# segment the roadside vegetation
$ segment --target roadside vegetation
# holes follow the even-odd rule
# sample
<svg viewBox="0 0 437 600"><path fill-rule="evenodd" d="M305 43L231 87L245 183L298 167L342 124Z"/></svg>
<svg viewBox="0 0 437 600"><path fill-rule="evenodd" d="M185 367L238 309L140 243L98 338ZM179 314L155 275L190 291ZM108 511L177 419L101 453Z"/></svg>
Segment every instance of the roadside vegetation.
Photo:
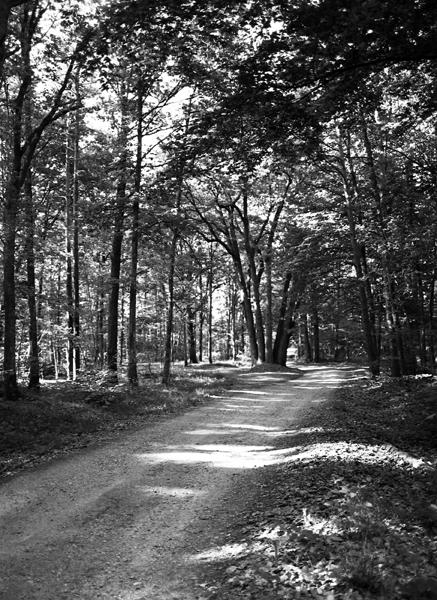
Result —
<svg viewBox="0 0 437 600"><path fill-rule="evenodd" d="M205 365L204 368L176 368L170 385L165 386L160 383L158 375L148 374L150 378L141 380L141 385L131 390L125 382L110 387L106 382L104 374L99 376L92 372L74 382L62 380L44 382L39 393L24 390L21 402L0 400L0 478L12 474L25 467L37 464L74 450L113 439L115 435L143 426L159 416L177 412L206 402L212 395L230 384L230 379L225 377L226 365Z"/></svg>

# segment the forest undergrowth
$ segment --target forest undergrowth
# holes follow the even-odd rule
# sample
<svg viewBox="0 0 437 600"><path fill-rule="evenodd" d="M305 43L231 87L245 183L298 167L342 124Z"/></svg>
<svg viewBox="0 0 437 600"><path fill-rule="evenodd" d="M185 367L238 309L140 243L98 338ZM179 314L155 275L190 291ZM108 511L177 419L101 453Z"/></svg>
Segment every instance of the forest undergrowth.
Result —
<svg viewBox="0 0 437 600"><path fill-rule="evenodd" d="M229 544L222 549L225 559L213 577L215 585L204 584L210 598L221 600L299 599L352 600L397 599L429 600L437 597L437 385L429 378L401 383L392 380L364 381L340 388L332 399L302 412L299 423L280 440L279 447L290 449L290 460L283 464L260 468L258 504L242 515L238 528L228 534Z"/></svg>
<svg viewBox="0 0 437 600"><path fill-rule="evenodd" d="M231 380L223 375L225 364L205 369L189 369L175 368L170 386L162 385L158 374L146 373L147 379L141 378L139 387L131 391L125 382L111 387L106 384L104 375L91 372L78 378L75 382L62 380L43 382L39 394L23 389L20 401L8 401L0 398L0 477L9 476L26 467L32 466L78 449L111 440L115 435L143 426L161 415L178 412L184 409L197 406L207 401L210 395L228 386Z"/></svg>

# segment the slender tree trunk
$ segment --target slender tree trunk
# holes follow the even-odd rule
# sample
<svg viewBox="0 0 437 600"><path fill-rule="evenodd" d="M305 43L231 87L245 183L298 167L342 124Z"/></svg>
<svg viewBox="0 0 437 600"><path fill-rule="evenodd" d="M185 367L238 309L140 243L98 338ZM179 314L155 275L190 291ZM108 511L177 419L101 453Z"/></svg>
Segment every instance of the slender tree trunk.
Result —
<svg viewBox="0 0 437 600"><path fill-rule="evenodd" d="M308 321L308 316L305 312L301 316L301 320L303 328L304 344L304 354L306 362L312 362L313 358L313 354L310 339Z"/></svg>
<svg viewBox="0 0 437 600"><path fill-rule="evenodd" d="M319 315L318 311L317 306L313 306L312 311L311 317L313 332L313 357L315 363L319 363L321 359L320 352L320 338L319 319Z"/></svg>
<svg viewBox="0 0 437 600"><path fill-rule="evenodd" d="M72 133L70 123L68 123L66 130L66 151L65 174L65 245L66 267L66 299L67 311L66 315L67 323L67 338L66 365L67 379L74 379L73 373L74 367L74 309L73 286L73 245L72 241L73 235L73 182L74 172L72 144L73 144Z"/></svg>
<svg viewBox="0 0 437 600"><path fill-rule="evenodd" d="M168 385L170 381L172 350L173 322L174 320L174 287L175 271L177 250L177 246L179 238L179 230L177 225L172 236L169 260L168 283L168 304L166 328L164 347L164 361L162 378L162 382L164 385Z"/></svg>
<svg viewBox="0 0 437 600"><path fill-rule="evenodd" d="M128 370L127 372L129 384L133 387L138 386L137 355L136 341L137 313L137 287L139 232L139 202L141 190L142 160L143 115L143 81L139 78L137 89L137 128L136 157L134 191L132 213L131 265L129 296L129 313L128 336Z"/></svg>
<svg viewBox="0 0 437 600"><path fill-rule="evenodd" d="M20 192L19 181L19 157L15 156L13 169L6 190L3 214L3 283L4 305L4 390L6 399L11 400L17 399L19 395L16 371L16 301L15 278L15 254L16 232L17 210Z"/></svg>
<svg viewBox="0 0 437 600"><path fill-rule="evenodd" d="M118 164L118 181L116 193L116 200L114 226L111 255L110 290L108 304L108 329L107 352L108 383L118 383L117 365L118 325L122 245L124 233L124 224L126 197L128 154L127 146L128 138L128 103L126 86L123 81L120 91L120 99L121 119L118 143L120 151L120 156Z"/></svg>
<svg viewBox="0 0 437 600"><path fill-rule="evenodd" d="M34 209L33 202L31 172L29 169L24 186L24 190L26 209L26 237L25 248L27 268L27 296L29 315L29 379L28 384L30 389L39 390L40 385L39 372L39 356L38 333L36 298L35 275L35 252L34 248L35 232Z"/></svg>
<svg viewBox="0 0 437 600"><path fill-rule="evenodd" d="M29 372L28 387L39 392L40 386L40 376L37 311L36 298L35 255L35 214L33 198L32 179L32 172L30 166L24 183L25 217L25 247L27 278L27 299L29 315ZM26 134L29 136L31 132L31 104L29 96L25 103L25 124ZM30 72L31 68L30 63L30 57L27 52L24 58L26 62L25 68Z"/></svg>
<svg viewBox="0 0 437 600"><path fill-rule="evenodd" d="M95 363L102 367L104 363L104 333L103 329L104 323L104 300L105 302L104 294L103 275L99 272L98 282L98 286L96 302L97 315L96 318L96 338L95 359Z"/></svg>
<svg viewBox="0 0 437 600"><path fill-rule="evenodd" d="M208 289L208 358L209 364L213 364L213 279L214 275L213 270L214 250L211 244L210 249L208 279L207 283Z"/></svg>
<svg viewBox="0 0 437 600"><path fill-rule="evenodd" d="M272 297L273 296L272 289L272 279L271 256L269 251L265 258L266 286L266 315L265 319L266 339L266 359L267 363L273 363L273 323L272 304L273 306Z"/></svg>
<svg viewBox="0 0 437 600"><path fill-rule="evenodd" d="M184 366L187 367L189 363L188 357L189 357L188 347L187 340L187 323L185 319L183 319L183 350L184 362Z"/></svg>
<svg viewBox="0 0 437 600"><path fill-rule="evenodd" d="M119 360L120 366L124 364L126 353L125 342L126 344L125 335L125 288L124 284L121 288L121 292L120 297L121 295L120 306L120 317L119 340Z"/></svg>
<svg viewBox="0 0 437 600"><path fill-rule="evenodd" d="M202 273L199 276L199 293L201 301L199 315L199 327L198 331L199 337L198 335L199 343L198 341L199 355L199 362L203 362L203 333L205 317L204 302L204 295L203 282Z"/></svg>
<svg viewBox="0 0 437 600"><path fill-rule="evenodd" d="M196 321L195 312L190 304L187 308L187 325L186 323L188 338L189 359L191 364L196 364L199 362L197 357L196 344Z"/></svg>
<svg viewBox="0 0 437 600"><path fill-rule="evenodd" d="M80 326L80 264L79 241L79 231L80 227L79 218L79 149L80 127L80 112L78 108L75 113L73 149L73 205L72 209L73 229L73 271L74 293L74 308L73 312L74 328L74 369L76 373L81 369L80 350L80 335L81 331ZM79 78L77 75L75 80L76 94L76 98L79 104L80 98Z"/></svg>

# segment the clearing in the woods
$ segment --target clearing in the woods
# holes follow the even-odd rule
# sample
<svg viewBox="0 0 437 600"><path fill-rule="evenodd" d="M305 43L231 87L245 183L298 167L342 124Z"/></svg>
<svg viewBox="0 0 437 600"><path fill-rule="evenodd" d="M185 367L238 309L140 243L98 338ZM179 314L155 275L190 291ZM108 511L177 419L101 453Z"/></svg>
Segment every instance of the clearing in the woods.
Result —
<svg viewBox="0 0 437 600"><path fill-rule="evenodd" d="M6 479L0 487L0 599L5 600L161 600L301 598L305 599L436 598L435 527L437 523L435 453L431 439L435 428L435 389L432 384L415 381L403 386L370 382L362 368L326 365L293 370L236 373L232 387L186 413L159 420L95 448L87 448Z"/></svg>

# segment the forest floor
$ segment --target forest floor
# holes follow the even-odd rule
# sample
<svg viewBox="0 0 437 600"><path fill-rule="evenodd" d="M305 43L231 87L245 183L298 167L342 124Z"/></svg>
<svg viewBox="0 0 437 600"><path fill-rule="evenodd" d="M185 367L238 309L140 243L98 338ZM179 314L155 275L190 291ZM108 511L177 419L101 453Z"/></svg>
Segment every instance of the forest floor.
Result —
<svg viewBox="0 0 437 600"><path fill-rule="evenodd" d="M20 401L9 402L0 398L0 479L14 474L23 469L28 468L67 454L76 449L87 447L113 439L115 435L143 426L166 416L176 414L188 408L203 405L212 394L219 393L230 384L230 374L238 369L230 363L217 363L213 365L200 365L196 368L182 368L179 364L174 368L170 386L162 386L158 373L146 370L147 379L141 378L139 387L131 392L125 382L115 386L107 386L104 374L91 372L80 377L77 381L55 380L43 380L39 394L22 388Z"/></svg>
<svg viewBox="0 0 437 600"><path fill-rule="evenodd" d="M311 599L340 600L437 599L437 387L431 379L413 379L401 384L388 380L370 381L363 370L345 366L327 365L280 372L235 372L223 383L220 372L199 371L202 381L186 383L187 397L199 396L199 406L180 412L181 396L175 406L179 413L140 426L140 415L118 422L117 427L135 427L134 432L121 431L111 438L108 424L96 429L103 435L98 444L5 479L0 488L0 600L193 600L206 599L229 600ZM75 404L96 405L97 400ZM210 389L208 401L203 385ZM8 467L18 469L18 461Z"/></svg>

